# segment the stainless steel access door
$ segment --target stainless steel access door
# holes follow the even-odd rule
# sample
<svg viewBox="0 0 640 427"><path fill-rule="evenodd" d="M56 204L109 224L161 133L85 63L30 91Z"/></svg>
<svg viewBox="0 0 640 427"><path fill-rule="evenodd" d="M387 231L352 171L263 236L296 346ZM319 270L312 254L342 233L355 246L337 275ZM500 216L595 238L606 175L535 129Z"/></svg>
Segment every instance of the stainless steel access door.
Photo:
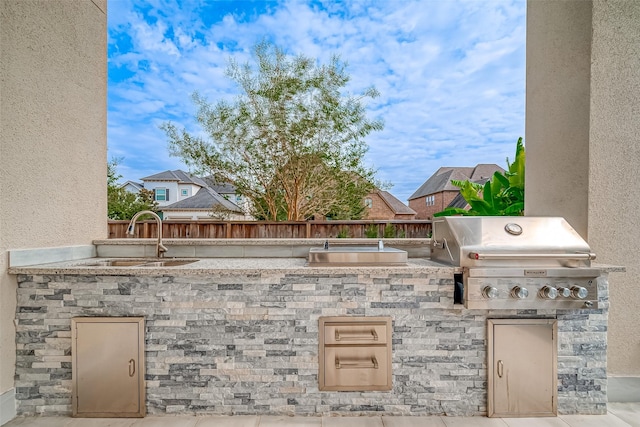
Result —
<svg viewBox="0 0 640 427"><path fill-rule="evenodd" d="M72 318L73 384L73 415L81 417L143 417L145 413L144 366L144 318L110 318Z"/></svg>
<svg viewBox="0 0 640 427"><path fill-rule="evenodd" d="M557 416L557 321L553 319L488 319L488 417L528 417Z"/></svg>

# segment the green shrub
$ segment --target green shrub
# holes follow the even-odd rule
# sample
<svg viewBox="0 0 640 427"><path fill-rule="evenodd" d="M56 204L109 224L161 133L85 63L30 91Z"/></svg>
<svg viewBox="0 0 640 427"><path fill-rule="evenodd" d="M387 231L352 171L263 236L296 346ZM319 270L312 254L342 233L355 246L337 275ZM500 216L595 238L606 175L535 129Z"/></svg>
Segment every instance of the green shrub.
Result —
<svg viewBox="0 0 640 427"><path fill-rule="evenodd" d="M396 237L395 227L390 223L387 223L384 229L383 234L384 238L392 238Z"/></svg>
<svg viewBox="0 0 640 427"><path fill-rule="evenodd" d="M365 236L368 238L377 238L378 236L378 226L374 224L370 224L365 230Z"/></svg>

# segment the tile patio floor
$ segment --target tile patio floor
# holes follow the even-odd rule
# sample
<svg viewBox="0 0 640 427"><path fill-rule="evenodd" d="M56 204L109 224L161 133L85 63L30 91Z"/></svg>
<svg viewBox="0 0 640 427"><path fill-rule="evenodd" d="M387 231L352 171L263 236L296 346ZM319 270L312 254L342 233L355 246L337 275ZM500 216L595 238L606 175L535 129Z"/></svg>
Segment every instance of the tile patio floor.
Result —
<svg viewBox="0 0 640 427"><path fill-rule="evenodd" d="M640 427L640 402L609 402L607 415L564 415L548 418L497 418L475 417L448 417L438 416L416 417L387 416L371 417L298 417L276 416L149 416L140 419L104 418L34 417L16 418L2 427L275 427L279 426L286 427L630 427Z"/></svg>

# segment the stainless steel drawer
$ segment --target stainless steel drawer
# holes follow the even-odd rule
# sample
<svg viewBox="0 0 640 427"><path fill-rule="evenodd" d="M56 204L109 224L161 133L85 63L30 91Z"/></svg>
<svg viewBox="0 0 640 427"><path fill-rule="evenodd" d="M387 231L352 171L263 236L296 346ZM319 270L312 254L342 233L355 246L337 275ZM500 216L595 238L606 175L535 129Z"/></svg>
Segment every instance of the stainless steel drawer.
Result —
<svg viewBox="0 0 640 427"><path fill-rule="evenodd" d="M361 323L332 323L325 326L325 344L339 344L343 345L358 344L386 344L388 341L386 323L369 323L363 322Z"/></svg>
<svg viewBox="0 0 640 427"><path fill-rule="evenodd" d="M391 360L392 356L391 317L320 317L319 322L319 389L323 391L359 391L390 390L392 386Z"/></svg>
<svg viewBox="0 0 640 427"><path fill-rule="evenodd" d="M390 390L390 375L387 351L386 347L342 347L325 347L325 356L324 384L327 389L339 390L343 388L347 390Z"/></svg>

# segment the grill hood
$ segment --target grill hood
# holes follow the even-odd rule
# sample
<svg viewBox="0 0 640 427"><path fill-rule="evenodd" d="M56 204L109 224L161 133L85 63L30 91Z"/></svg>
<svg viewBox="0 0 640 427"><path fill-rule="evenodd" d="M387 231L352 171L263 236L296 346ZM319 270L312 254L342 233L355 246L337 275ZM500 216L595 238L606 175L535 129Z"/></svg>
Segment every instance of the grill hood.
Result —
<svg viewBox="0 0 640 427"><path fill-rule="evenodd" d="M443 217L433 221L433 229L431 253L432 260L461 267L525 267L529 266L542 267L589 267L595 257L586 241L561 217L486 217Z"/></svg>

